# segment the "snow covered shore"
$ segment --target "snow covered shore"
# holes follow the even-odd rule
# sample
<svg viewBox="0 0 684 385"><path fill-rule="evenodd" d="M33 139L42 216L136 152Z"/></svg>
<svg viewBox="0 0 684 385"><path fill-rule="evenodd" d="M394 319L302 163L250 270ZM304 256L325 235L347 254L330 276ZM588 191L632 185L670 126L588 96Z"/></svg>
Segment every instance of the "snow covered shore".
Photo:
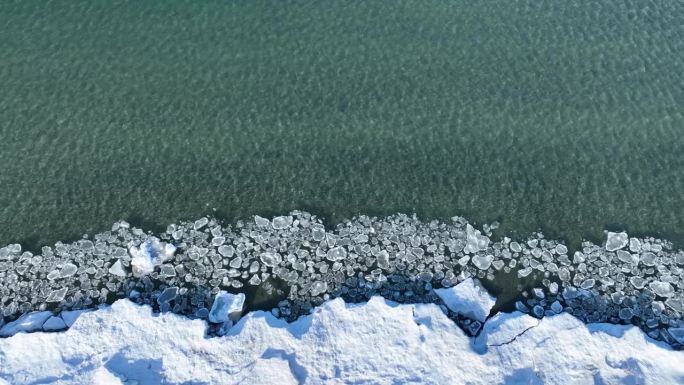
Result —
<svg viewBox="0 0 684 385"><path fill-rule="evenodd" d="M500 313L487 320L480 335L474 339L469 337L435 305L398 305L376 296L365 304L346 304L341 298L327 302L290 325L266 312L249 313L230 329L226 337L205 338L206 323L170 313L153 314L149 306L139 306L127 300L119 300L110 307L82 314L67 332L21 334L0 340L0 384L231 384L410 383L446 384L558 384L617 383L674 384L684 382L684 352L675 351L665 344L651 339L636 327L607 324L586 324L565 313L538 319L522 313Z"/></svg>

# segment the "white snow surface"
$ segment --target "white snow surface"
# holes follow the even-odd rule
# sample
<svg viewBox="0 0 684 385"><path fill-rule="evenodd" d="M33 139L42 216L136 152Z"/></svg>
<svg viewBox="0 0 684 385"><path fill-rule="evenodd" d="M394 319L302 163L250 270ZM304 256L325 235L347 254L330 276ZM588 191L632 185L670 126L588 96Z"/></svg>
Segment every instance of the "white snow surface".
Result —
<svg viewBox="0 0 684 385"><path fill-rule="evenodd" d="M468 278L454 287L435 289L435 293L439 296L448 308L454 312L481 322L484 322L489 315L492 308L496 302L496 298L492 296L484 289L479 281L472 278Z"/></svg>
<svg viewBox="0 0 684 385"><path fill-rule="evenodd" d="M684 382L684 352L674 351L664 344L651 340L636 327L604 324L586 325L566 313L538 320L522 313L498 314L486 322L482 334L475 339L468 338L436 305L399 305L375 296L365 304L346 304L341 298L327 302L290 325L267 312L250 312L230 329L225 337L205 338L205 321L187 319L171 313L152 315L151 308L120 299L110 307L82 314L67 332L22 334L0 340L0 384L238 384L340 384L349 383L392 384L396 383L457 384L675 384Z"/></svg>

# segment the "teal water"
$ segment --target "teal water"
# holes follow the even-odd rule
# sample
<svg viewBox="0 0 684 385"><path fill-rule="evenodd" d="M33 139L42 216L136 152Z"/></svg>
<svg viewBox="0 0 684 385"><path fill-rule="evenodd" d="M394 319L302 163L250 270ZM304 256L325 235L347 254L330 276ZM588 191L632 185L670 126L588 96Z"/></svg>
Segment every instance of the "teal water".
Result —
<svg viewBox="0 0 684 385"><path fill-rule="evenodd" d="M0 244L16 241L36 246L106 229L120 217L151 228L216 210L219 216L229 219L301 209L315 211L332 221L358 214L417 213L423 217L447 217L458 213L480 222L502 221L502 231L525 233L540 228L548 235L575 241L583 236L599 238L603 228L622 227L635 234L654 234L674 240L684 239L684 6L683 2L486 1L227 1L221 2L141 1L79 2L2 1L0 14Z"/></svg>

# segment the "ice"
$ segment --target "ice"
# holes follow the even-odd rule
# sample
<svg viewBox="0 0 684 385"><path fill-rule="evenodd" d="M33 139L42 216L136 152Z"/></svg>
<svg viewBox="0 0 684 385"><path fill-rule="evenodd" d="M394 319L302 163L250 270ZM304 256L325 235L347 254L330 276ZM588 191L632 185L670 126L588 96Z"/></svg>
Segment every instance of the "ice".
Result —
<svg viewBox="0 0 684 385"><path fill-rule="evenodd" d="M46 300L46 302L61 302L65 297L68 290L68 287L64 287L50 292Z"/></svg>
<svg viewBox="0 0 684 385"><path fill-rule="evenodd" d="M473 256L471 260L474 265L479 269L484 270L488 270L491 265L494 258L492 255L480 256L482 255L475 255L477 256Z"/></svg>
<svg viewBox="0 0 684 385"><path fill-rule="evenodd" d="M469 278L453 287L449 288L435 289L435 292L442 300L449 309L454 312L481 322L485 321L496 301L496 299L492 296L481 286L480 282L472 278Z"/></svg>
<svg viewBox="0 0 684 385"><path fill-rule="evenodd" d="M628 245L629 240L627 233L623 232L618 233L612 232L607 232L607 239L605 247L607 251L615 251L623 248Z"/></svg>
<svg viewBox="0 0 684 385"><path fill-rule="evenodd" d="M52 312L48 311L41 311L39 312L32 312L24 315L12 322L5 324L0 330L0 337L7 337L23 332L31 332L41 330L44 323L52 316Z"/></svg>
<svg viewBox="0 0 684 385"><path fill-rule="evenodd" d="M539 305L535 305L532 309L531 313L534 317L538 318L542 318L544 315L544 309L543 307Z"/></svg>
<svg viewBox="0 0 684 385"><path fill-rule="evenodd" d="M121 260L117 260L109 269L109 273L115 276L124 277L127 275L127 274L123 267Z"/></svg>
<svg viewBox="0 0 684 385"><path fill-rule="evenodd" d="M164 290L159 296L157 299L158 304L162 304L167 303L173 300L177 297L178 291L178 287L171 287L164 289Z"/></svg>
<svg viewBox="0 0 684 385"><path fill-rule="evenodd" d="M310 291L311 290L312 295L316 296L320 294L325 292L327 290L327 286L326 282L321 281L317 281L312 284Z"/></svg>
<svg viewBox="0 0 684 385"><path fill-rule="evenodd" d="M639 239L635 238L630 238L629 243L629 247L630 251L637 253L639 253L641 250L641 243Z"/></svg>
<svg viewBox="0 0 684 385"><path fill-rule="evenodd" d="M276 266L282 261L282 257L278 253L272 252L265 252L260 255L260 259L263 264L270 267L274 267Z"/></svg>
<svg viewBox="0 0 684 385"><path fill-rule="evenodd" d="M518 242L511 242L509 246L511 251L517 253L521 252L523 250Z"/></svg>
<svg viewBox="0 0 684 385"><path fill-rule="evenodd" d="M72 276L77 272L78 268L77 266L71 263L67 263L61 268L60 273L61 278L64 278Z"/></svg>
<svg viewBox="0 0 684 385"><path fill-rule="evenodd" d="M468 223L466 226L466 245L463 251L468 254L473 254L478 252L478 251L486 249L489 242L488 238L481 235L480 231L475 229Z"/></svg>
<svg viewBox="0 0 684 385"><path fill-rule="evenodd" d="M218 250L219 254L220 254L225 257L230 258L234 255L235 250L233 246L231 245L221 245L223 246L219 246L217 250Z"/></svg>
<svg viewBox="0 0 684 385"><path fill-rule="evenodd" d="M60 316L64 321L67 326L67 327L71 327L82 314L92 311L88 309L82 309L84 310L63 311L60 315Z"/></svg>
<svg viewBox="0 0 684 385"><path fill-rule="evenodd" d="M648 284L652 291L657 295L661 297L670 297L674 295L674 289L670 283L666 282L655 281Z"/></svg>
<svg viewBox="0 0 684 385"><path fill-rule="evenodd" d="M291 216L280 216L273 218L272 225L273 228L277 230L287 228L291 226L293 222L293 217Z"/></svg>
<svg viewBox="0 0 684 385"><path fill-rule="evenodd" d="M312 239L317 242L318 242L322 241L325 237L325 229L321 226L317 226L312 228Z"/></svg>
<svg viewBox="0 0 684 385"><path fill-rule="evenodd" d="M259 227L267 227L271 225L271 223L268 219L261 217L257 215L257 216L254 217L256 225Z"/></svg>
<svg viewBox="0 0 684 385"><path fill-rule="evenodd" d="M341 246L338 246L331 249L327 251L326 258L329 260L334 262L335 261L344 260L347 256L347 252L345 248Z"/></svg>
<svg viewBox="0 0 684 385"><path fill-rule="evenodd" d="M193 225L194 230L199 230L205 226L209 223L209 219L206 217L202 217L194 222L194 227Z"/></svg>
<svg viewBox="0 0 684 385"><path fill-rule="evenodd" d="M655 264L656 255L654 253L650 252L646 252L641 255L640 262L645 265L648 266L654 266Z"/></svg>
<svg viewBox="0 0 684 385"><path fill-rule="evenodd" d="M172 265L168 264L162 264L160 268L160 274L159 272L160 277L168 278L169 277L175 277L177 274L175 269Z"/></svg>
<svg viewBox="0 0 684 385"><path fill-rule="evenodd" d="M129 252L132 258L131 261L131 266L133 271L133 275L137 277L141 277L149 274L154 271L154 268L172 257L176 251L176 247L171 244L162 242L157 238L151 237L140 245L139 247L130 247Z"/></svg>
<svg viewBox="0 0 684 385"><path fill-rule="evenodd" d="M526 277L531 274L533 270L531 267L526 267L528 268L523 268L525 269L518 270L517 274L519 278L523 278Z"/></svg>
<svg viewBox="0 0 684 385"><path fill-rule="evenodd" d="M637 276L632 276L634 277L630 277L629 281L634 288L638 289L642 289L645 287L646 281L644 278Z"/></svg>
<svg viewBox="0 0 684 385"><path fill-rule="evenodd" d="M556 253L560 255L564 255L567 254L568 250L567 246L566 246L562 244L558 244L555 248Z"/></svg>
<svg viewBox="0 0 684 385"><path fill-rule="evenodd" d="M51 316L42 326L42 330L47 331L56 331L63 330L67 328L67 326L63 319L61 317Z"/></svg>
<svg viewBox="0 0 684 385"><path fill-rule="evenodd" d="M243 293L233 294L223 291L221 291L215 296L214 301L208 316L208 320L213 323L223 323L232 320L236 320L241 315L246 297Z"/></svg>
<svg viewBox="0 0 684 385"><path fill-rule="evenodd" d="M684 313L684 300L680 299L679 299L670 298L665 301L665 305L674 310L681 313Z"/></svg>
<svg viewBox="0 0 684 385"><path fill-rule="evenodd" d="M378 254L377 259L377 263L379 268L385 269L389 268L389 253L385 250L383 250Z"/></svg>
<svg viewBox="0 0 684 385"><path fill-rule="evenodd" d="M554 301L551 305L550 307L553 312L558 314L562 312L563 310L563 308L559 301Z"/></svg>
<svg viewBox="0 0 684 385"><path fill-rule="evenodd" d="M674 328L675 327L671 327L668 329L668 333L678 342L683 345L684 345L684 327L680 327Z"/></svg>

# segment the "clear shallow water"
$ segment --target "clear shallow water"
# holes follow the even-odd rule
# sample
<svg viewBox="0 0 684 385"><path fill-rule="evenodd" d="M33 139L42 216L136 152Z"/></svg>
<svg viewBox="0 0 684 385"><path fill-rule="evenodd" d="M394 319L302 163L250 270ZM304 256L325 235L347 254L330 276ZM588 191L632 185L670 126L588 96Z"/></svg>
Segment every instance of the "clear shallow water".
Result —
<svg viewBox="0 0 684 385"><path fill-rule="evenodd" d="M676 241L684 239L684 140L680 134L684 121L684 6L677 2L628 1L619 3L455 2L382 1L349 3L243 1L190 4L178 2L93 4L85 1L46 4L7 1L0 4L0 72L3 94L0 103L0 244L18 241L30 246L103 230L120 217L150 228L217 209L219 216L230 219L304 208L333 220L363 213L415 212L424 217L447 217L459 213L482 222L500 220L504 231L524 234L541 227L549 236L578 240L583 235L599 239L604 226L627 228L631 234L650 233Z"/></svg>

